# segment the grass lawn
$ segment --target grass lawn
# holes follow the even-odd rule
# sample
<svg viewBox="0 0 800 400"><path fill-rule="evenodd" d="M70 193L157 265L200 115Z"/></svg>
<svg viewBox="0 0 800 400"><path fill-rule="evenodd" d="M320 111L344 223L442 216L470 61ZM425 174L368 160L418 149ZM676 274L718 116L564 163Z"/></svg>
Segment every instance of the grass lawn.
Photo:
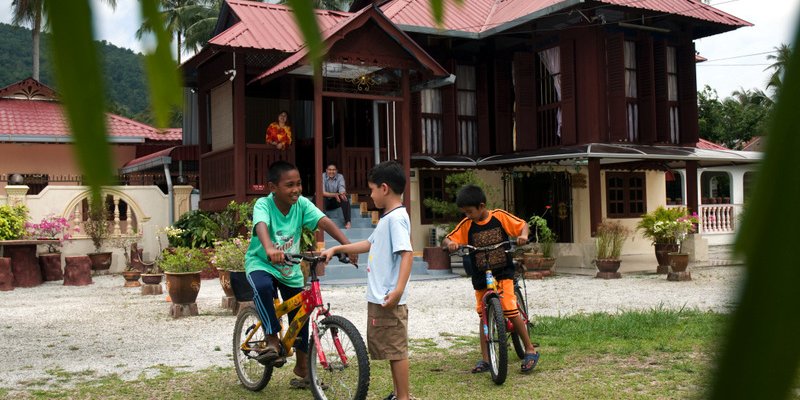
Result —
<svg viewBox="0 0 800 400"><path fill-rule="evenodd" d="M426 340L411 341L411 392L420 399L574 399L701 398L708 385L713 354L727 316L708 312L689 311L653 310L641 312L629 312L617 315L597 314L558 318L550 317L537 319L532 341L540 343L541 360L533 374L524 375L519 372L519 361L510 347L509 379L501 386L493 385L488 374L470 374L469 370L479 358L477 338L446 336L452 345L445 350ZM310 398L310 392L287 388L292 368L277 369L269 385L260 393L249 392L241 387L232 366L227 368L217 368L188 373L164 366L157 377L135 381L122 381L114 376L86 373L69 374L57 369L52 372L53 379L31 382L23 392L0 389L0 397L48 399L52 398L217 399L264 398L285 400ZM371 362L370 399L383 399L391 390L391 379L387 361Z"/></svg>

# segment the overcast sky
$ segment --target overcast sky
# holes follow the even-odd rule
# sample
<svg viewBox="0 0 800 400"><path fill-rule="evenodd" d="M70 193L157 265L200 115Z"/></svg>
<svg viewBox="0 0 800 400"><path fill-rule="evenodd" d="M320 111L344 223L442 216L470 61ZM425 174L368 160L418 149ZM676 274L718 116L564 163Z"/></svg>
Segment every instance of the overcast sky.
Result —
<svg viewBox="0 0 800 400"><path fill-rule="evenodd" d="M720 9L754 24L753 26L699 40L695 43L697 51L709 61L697 65L697 81L699 90L706 84L717 90L722 98L739 88L763 88L769 74L765 69L769 63L764 53L772 51L781 43L789 43L792 37L797 19L800 14L800 0L712 0L711 4ZM142 51L142 45L135 39L135 32L141 24L137 0L117 0L117 9L113 10L98 0L92 0L96 15L95 28L97 38L138 52ZM0 0L0 21L10 23L10 9L11 0Z"/></svg>

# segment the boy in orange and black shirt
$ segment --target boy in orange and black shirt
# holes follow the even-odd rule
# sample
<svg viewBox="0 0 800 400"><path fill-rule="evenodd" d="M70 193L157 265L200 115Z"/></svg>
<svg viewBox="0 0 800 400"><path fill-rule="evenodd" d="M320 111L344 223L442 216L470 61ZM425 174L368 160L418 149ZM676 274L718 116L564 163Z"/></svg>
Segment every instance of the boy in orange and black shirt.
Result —
<svg viewBox="0 0 800 400"><path fill-rule="evenodd" d="M443 244L451 251L457 250L460 245L468 244L477 247L491 246L506 241L515 236L518 245L527 244L529 228L525 221L503 210L487 210L486 205L486 196L480 187L473 185L466 185L459 192L456 199L457 205L466 216L444 240ZM513 279L515 270L511 256L502 247L490 252L488 256L489 266L496 281L504 316L513 322L514 330L522 339L527 351L521 366L521 372L530 372L538 364L539 355L531 342L524 322L519 314L513 283ZM485 269L476 262L476 254L470 255L473 267L472 282L475 293L478 315L482 314L482 298L486 291ZM488 371L489 366L487 362L488 356L487 345L484 335L480 335L482 358L472 370L473 373ZM483 329L479 324L479 333ZM480 259L485 258L482 253Z"/></svg>

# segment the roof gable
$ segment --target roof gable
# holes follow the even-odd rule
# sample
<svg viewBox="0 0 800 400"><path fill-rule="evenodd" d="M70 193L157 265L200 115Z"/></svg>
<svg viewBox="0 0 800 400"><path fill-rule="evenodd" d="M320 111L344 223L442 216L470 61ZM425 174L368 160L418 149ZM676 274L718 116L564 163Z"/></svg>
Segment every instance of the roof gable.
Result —
<svg viewBox="0 0 800 400"><path fill-rule="evenodd" d="M56 94L53 89L30 77L0 89L0 98L11 98L33 100L57 100Z"/></svg>

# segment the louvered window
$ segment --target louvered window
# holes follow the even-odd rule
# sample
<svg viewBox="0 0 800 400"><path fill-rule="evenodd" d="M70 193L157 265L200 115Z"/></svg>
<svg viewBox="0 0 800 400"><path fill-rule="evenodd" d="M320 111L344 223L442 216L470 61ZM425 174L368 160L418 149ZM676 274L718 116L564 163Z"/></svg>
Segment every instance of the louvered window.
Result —
<svg viewBox="0 0 800 400"><path fill-rule="evenodd" d="M477 96L476 71L474 66L464 65L457 65L456 70L457 105L458 139L458 153L464 155L473 155L477 154Z"/></svg>
<svg viewBox="0 0 800 400"><path fill-rule="evenodd" d="M422 145L421 152L425 154L440 154L442 151L442 94L440 89L425 89L420 92L421 108L421 133L422 137L421 144Z"/></svg>

